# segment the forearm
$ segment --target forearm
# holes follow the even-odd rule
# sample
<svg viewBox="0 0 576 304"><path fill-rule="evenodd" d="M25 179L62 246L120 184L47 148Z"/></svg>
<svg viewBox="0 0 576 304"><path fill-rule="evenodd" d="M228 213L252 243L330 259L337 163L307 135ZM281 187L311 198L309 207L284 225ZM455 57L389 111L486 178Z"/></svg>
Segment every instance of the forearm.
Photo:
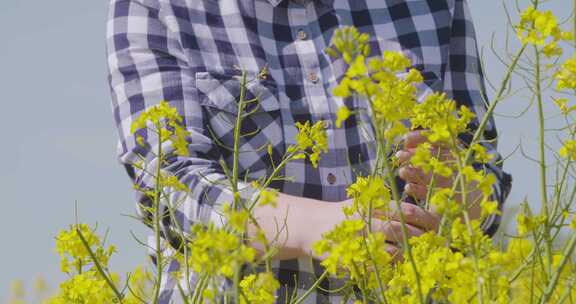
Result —
<svg viewBox="0 0 576 304"><path fill-rule="evenodd" d="M334 202L326 202L302 197L298 197L280 193L277 202L277 207L268 206L259 206L254 209L254 216L267 239L277 250L273 258L279 260L296 258L311 255L311 247L313 243L321 238L322 234L332 229L336 223L338 223L346 218L341 210L342 203ZM265 251L263 246L264 245L254 240L251 245L261 254ZM248 231L248 235L252 241L256 234L256 229L254 225L249 225Z"/></svg>

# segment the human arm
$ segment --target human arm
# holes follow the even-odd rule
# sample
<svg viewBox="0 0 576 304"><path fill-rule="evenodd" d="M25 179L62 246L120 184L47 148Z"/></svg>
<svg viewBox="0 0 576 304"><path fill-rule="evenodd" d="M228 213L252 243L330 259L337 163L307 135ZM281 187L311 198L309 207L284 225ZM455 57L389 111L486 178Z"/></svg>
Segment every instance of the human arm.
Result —
<svg viewBox="0 0 576 304"><path fill-rule="evenodd" d="M351 200L339 202L326 202L279 193L276 208L268 205L255 208L254 215L260 227L264 232L268 240L273 240L272 244L278 246L278 253L273 257L280 260L296 258L304 256L312 256L322 259L323 257L315 256L312 251L313 244L322 239L323 234L329 232L338 224L347 219L341 209L352 204ZM396 260L401 258L400 250L402 238L401 225L398 210L385 214L377 214L372 220L372 230L384 234L389 243L386 249ZM406 222L408 237L418 236L429 230L437 230L441 218L435 214L420 207L409 203L401 203L401 211ZM256 229L254 225L249 225L248 236L253 240L256 235ZM252 245L261 254L264 250L262 244L253 241ZM397 205L391 202L391 208Z"/></svg>
<svg viewBox="0 0 576 304"><path fill-rule="evenodd" d="M163 19L158 1L143 2L130 0L111 1L107 36L109 80L112 94L112 108L119 136L118 153L120 162L124 165L134 184L141 189L154 189L158 159L154 153L158 140L154 134L143 129L132 135L131 124L142 113L164 100L177 109L190 136L186 138L188 156L177 155L172 142L165 142L162 146L164 161L161 167L163 173L175 176L186 186L188 191L169 191L166 199L160 201L160 214L164 215L160 223L162 236L177 248L180 242L180 232L189 233L191 224L197 223L221 225L226 222L222 214L223 203L233 201L232 190L225 184L226 178L219 162L220 151L207 128L207 118L199 102L195 79L195 68L202 64L187 54L178 35L171 25ZM152 215L150 211L152 200L142 192L137 191L137 211L142 221L151 227ZM241 200L248 200L258 193L249 185L241 182ZM146 170L134 165L142 159ZM136 136L142 136L144 145L137 143Z"/></svg>

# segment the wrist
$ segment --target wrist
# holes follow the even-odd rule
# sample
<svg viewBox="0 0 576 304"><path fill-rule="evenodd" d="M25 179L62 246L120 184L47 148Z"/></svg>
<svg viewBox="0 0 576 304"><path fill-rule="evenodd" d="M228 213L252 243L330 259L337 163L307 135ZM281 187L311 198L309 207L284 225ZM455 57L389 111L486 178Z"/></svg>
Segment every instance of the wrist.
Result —
<svg viewBox="0 0 576 304"><path fill-rule="evenodd" d="M303 220L306 222L299 226L298 230L299 236L299 246L300 250L304 255L316 257L312 249L314 244L318 241L322 239L323 235L334 229L334 227L346 219L344 214L342 208L350 203L350 201L332 202L317 201L308 205L303 215Z"/></svg>

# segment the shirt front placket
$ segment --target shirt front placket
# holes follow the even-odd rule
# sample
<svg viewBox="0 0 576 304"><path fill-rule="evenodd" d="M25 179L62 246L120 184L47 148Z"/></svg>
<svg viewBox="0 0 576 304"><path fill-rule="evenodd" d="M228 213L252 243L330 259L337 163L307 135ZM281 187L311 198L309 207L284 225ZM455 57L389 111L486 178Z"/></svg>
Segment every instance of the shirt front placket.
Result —
<svg viewBox="0 0 576 304"><path fill-rule="evenodd" d="M335 110L328 97L326 89L326 83L320 62L323 46L318 47L317 43L324 43L323 39L314 39L316 33L320 33L315 13L316 5L323 5L313 0L292 0L291 7L288 11L290 25L293 32L295 51L300 63L300 70L305 97L310 110L311 118L315 121L324 120L328 139L328 153L324 153L321 157L318 168L322 184L324 189L332 188L332 191L323 191L323 199L327 201L336 201L344 199L342 191L334 191L345 179L345 173L342 169L341 156L335 154L335 133L333 121Z"/></svg>

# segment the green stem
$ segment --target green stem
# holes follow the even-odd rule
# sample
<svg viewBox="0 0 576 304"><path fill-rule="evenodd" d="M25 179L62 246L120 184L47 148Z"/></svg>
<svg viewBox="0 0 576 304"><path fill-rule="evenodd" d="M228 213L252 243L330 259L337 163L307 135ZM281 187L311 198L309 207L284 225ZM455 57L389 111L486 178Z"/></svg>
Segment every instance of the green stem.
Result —
<svg viewBox="0 0 576 304"><path fill-rule="evenodd" d="M116 297L121 304L123 301L123 296L114 284L111 278L107 275L102 266L98 260L96 256L80 230L80 229L76 228L76 231L83 245L89 254L94 263L99 274L103 277L107 284L113 291Z"/></svg>
<svg viewBox="0 0 576 304"><path fill-rule="evenodd" d="M184 303L185 304L190 304L190 303L186 294L179 282L178 281L176 285L178 289ZM188 282L188 277L187 280Z"/></svg>
<svg viewBox="0 0 576 304"><path fill-rule="evenodd" d="M287 156L285 156L278 166L275 166L273 172L269 175L264 183L263 182L262 188L268 187L269 185L280 172L280 171L297 153L292 153ZM260 198L260 194L258 194L252 203L251 201L248 206L244 206L248 212L249 216L249 220L257 229L261 230L261 227L257 220L254 216L252 211L256 206ZM270 272L272 267L271 262L271 255L265 257L265 261L266 271ZM266 239L264 245L265 252L270 252L271 247L269 242Z"/></svg>
<svg viewBox="0 0 576 304"><path fill-rule="evenodd" d="M575 288L576 286L576 284L571 284L569 288L566 288L566 289L562 295L560 297L557 303L561 303L559 304L565 303L565 301L569 298L567 297L571 297L573 288ZM571 303L573 303L572 300Z"/></svg>
<svg viewBox="0 0 576 304"><path fill-rule="evenodd" d="M541 53L535 45L534 49L536 61L536 66L535 84L538 114L539 132L539 151L540 157L539 161L540 175L540 184L542 211L544 215L544 232L543 230L545 245L547 262L546 263L548 275L551 275L552 265L552 240L550 239L549 214L547 189L547 185L545 143L545 127L543 105L543 100L541 84Z"/></svg>
<svg viewBox="0 0 576 304"><path fill-rule="evenodd" d="M400 197L398 193L396 180L389 162L386 158L387 154L387 145L384 145L384 136L381 136L377 139L379 147L377 157L381 158L389 181L393 198L397 208L401 224L402 240L403 248L408 256L412 268L415 274L419 302L423 304L425 303L422 292L420 275L410 246L408 242L409 236L407 230L405 217L402 211Z"/></svg>
<svg viewBox="0 0 576 304"><path fill-rule="evenodd" d="M563 257L559 264L558 268L557 268L542 297L540 303L544 304L549 302L548 301L552 295L561 275L564 268L570 260L573 252L576 247L576 234L573 234L569 241L567 246L563 254Z"/></svg>
<svg viewBox="0 0 576 304"><path fill-rule="evenodd" d="M372 263L377 280L378 285L380 293L382 294L382 299L383 297L385 303L385 297L385 292L384 285L382 281L380 276L380 272L377 266L377 263L374 258L371 251L367 249L370 260ZM364 246L368 249L368 245L365 237L363 238ZM381 303L384 302L380 300L380 297L378 297L378 301Z"/></svg>
<svg viewBox="0 0 576 304"><path fill-rule="evenodd" d="M471 141L470 140L470 145L478 142L482 137L487 124L494 111L496 107L503 98L505 91L506 93L507 86L519 61L519 60L525 51L527 46L525 43L518 52L514 56L511 64L509 65L504 78L502 80L498 91L493 101L489 103L489 105L476 130ZM473 153L473 149L468 149L463 159L463 163L465 164L469 163L472 158ZM442 235L444 227L447 221L447 219L444 215L441 220L439 234ZM462 172L458 172L455 177L456 180L462 177ZM452 186L452 191L456 191L458 185L456 184Z"/></svg>
<svg viewBox="0 0 576 304"><path fill-rule="evenodd" d="M478 249L477 245L475 241L475 235L468 212L467 188L466 186L465 175L460 175L458 180L461 190L460 196L461 198L461 203L464 207L462 212L463 214L464 220L470 239L471 251L474 263L474 267L477 273L480 273L480 269L478 255ZM477 296L479 303L482 304L484 303L483 289L482 278L479 276L477 276L478 291ZM458 172L462 172L464 168L464 164L461 158L457 157ZM456 152L458 148L454 135L452 138L452 149Z"/></svg>
<svg viewBox="0 0 576 304"><path fill-rule="evenodd" d="M482 137L487 124L495 109L498 104L502 99L507 89L508 84L518 63L526 48L526 45L523 45L520 50L516 53L512 62L509 66L505 75L505 76L500 85L500 87L493 101L489 105L478 127L475 132L471 141L472 144L478 142ZM468 163L471 159L473 150L469 149L466 154L464 159L464 163Z"/></svg>
<svg viewBox="0 0 576 304"><path fill-rule="evenodd" d="M241 126L243 119L243 115L245 103L245 93L246 89L247 75L246 71L242 71L241 81L240 86L240 95L238 103L237 110L236 122L234 130L233 158L233 164L231 180L232 191L234 196L234 209L236 209L238 204L240 200L238 193L239 156L240 142L240 138Z"/></svg>
<svg viewBox="0 0 576 304"><path fill-rule="evenodd" d="M191 290L191 287L189 283L190 273L190 263L188 262L189 256L187 240L185 233L178 220L170 202L169 194L162 191L162 195L167 203L166 206L173 224L176 228L177 233L180 238L181 242L180 246L181 246L183 250L184 262L184 274L186 278L187 284L186 283L187 290ZM175 203L175 205L180 205L181 201ZM189 195L186 193L184 199Z"/></svg>
<svg viewBox="0 0 576 304"><path fill-rule="evenodd" d="M209 275L203 275L198 281L194 290L191 301L192 301L192 304L201 303L202 299L201 295L203 290L204 290L209 279Z"/></svg>
<svg viewBox="0 0 576 304"><path fill-rule="evenodd" d="M312 286L301 296L293 302L289 303L292 304L299 304L303 302L309 295L312 291L316 289L322 280L328 275L328 271L326 270L325 270Z"/></svg>
<svg viewBox="0 0 576 304"><path fill-rule="evenodd" d="M162 178L161 177L161 169L163 161L162 138L161 126L156 124L156 129L158 133L158 153L157 151L158 163L156 169L154 197L153 207L154 215L153 221L154 229L154 234L156 246L156 262L157 270L156 279L153 296L153 303L157 304L159 300L161 283L162 281L163 264L161 244L160 215L161 185Z"/></svg>
<svg viewBox="0 0 576 304"><path fill-rule="evenodd" d="M236 122L234 130L233 159L233 163L231 180L231 184L233 196L233 209L237 210L240 204L243 209L245 205L241 203L238 186L239 164L240 143L241 127L243 120L247 79L247 73L243 70L241 75L240 92L237 109ZM239 283L240 277L239 271L235 271L233 283L234 299L234 303L239 303Z"/></svg>
<svg viewBox="0 0 576 304"><path fill-rule="evenodd" d="M360 288L362 295L362 301L364 304L368 304L367 288L366 279L364 276L361 279L361 284L362 286ZM358 267L357 264L352 261L352 264L357 274L360 275L360 272Z"/></svg>

